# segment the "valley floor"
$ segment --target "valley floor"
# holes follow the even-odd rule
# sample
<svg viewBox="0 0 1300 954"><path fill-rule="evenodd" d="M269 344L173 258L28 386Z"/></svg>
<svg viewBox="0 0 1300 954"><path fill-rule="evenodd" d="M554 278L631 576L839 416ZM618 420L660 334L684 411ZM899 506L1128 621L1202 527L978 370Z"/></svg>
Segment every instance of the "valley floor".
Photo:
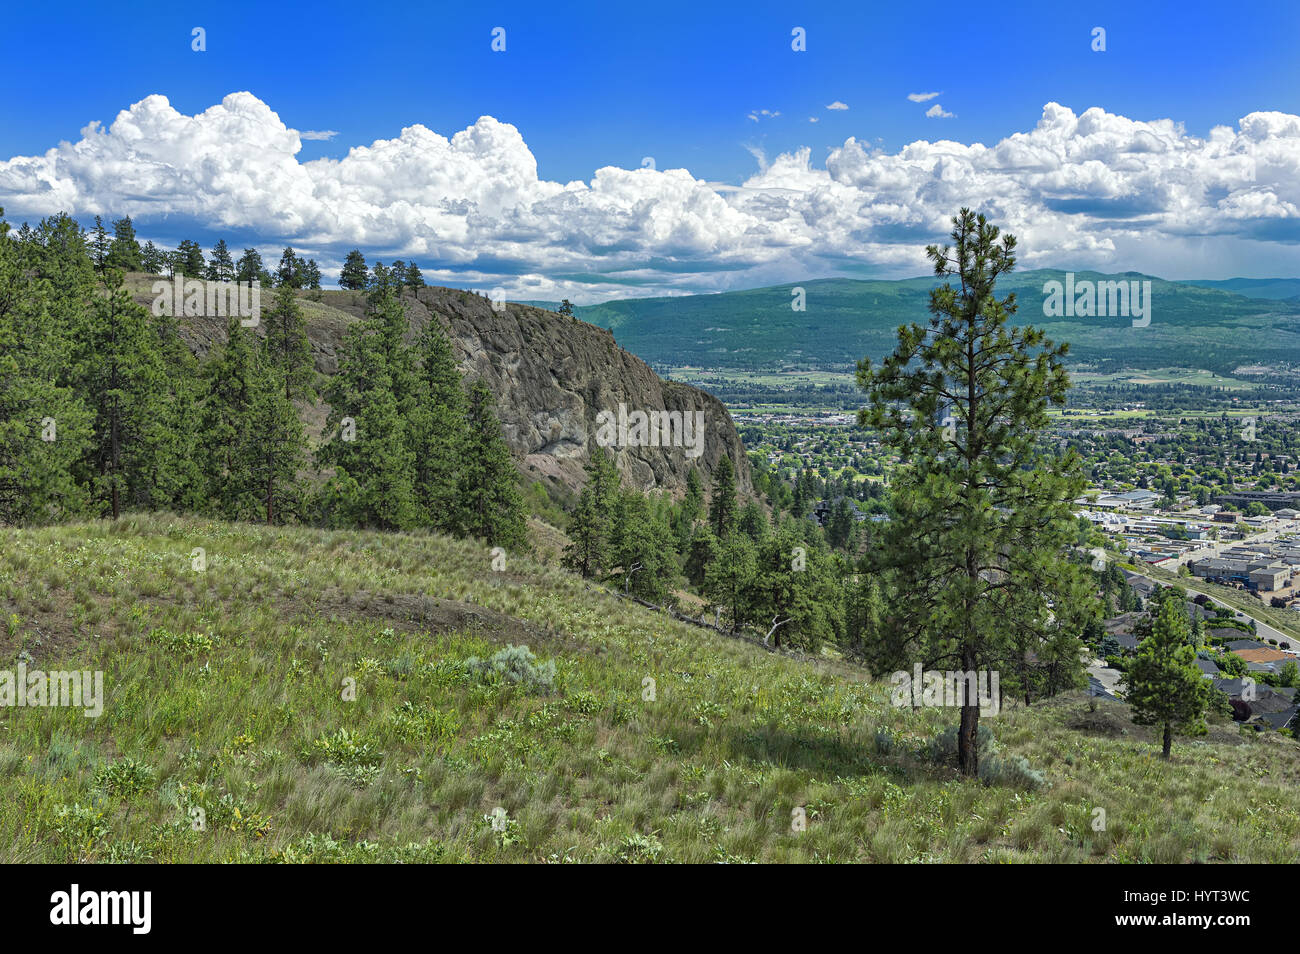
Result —
<svg viewBox="0 0 1300 954"><path fill-rule="evenodd" d="M1300 855L1300 745L1274 734L1245 738L1229 722L1200 740L1176 739L1172 762L1162 762L1149 730L1131 725L1125 706L1073 695L1028 707L1008 705L988 723L1004 756L1021 755L1046 781L1037 791L967 781L923 754L929 740L955 720L955 710L894 708L888 685L841 661L793 659L674 622L516 553L496 572L487 548L439 537L264 527L155 515L31 530L0 529L0 667L104 671L104 710L97 719L72 708L0 708L0 861L363 861L706 862L1295 861ZM507 644L524 645L557 668L550 691L480 678L465 660L489 657Z"/></svg>

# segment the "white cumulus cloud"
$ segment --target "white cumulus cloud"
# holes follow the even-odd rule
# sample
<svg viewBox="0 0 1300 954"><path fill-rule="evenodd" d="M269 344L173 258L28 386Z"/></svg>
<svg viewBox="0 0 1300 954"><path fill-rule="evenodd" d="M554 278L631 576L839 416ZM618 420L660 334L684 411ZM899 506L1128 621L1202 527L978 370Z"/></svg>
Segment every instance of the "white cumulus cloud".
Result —
<svg viewBox="0 0 1300 954"><path fill-rule="evenodd" d="M356 246L372 257L414 259L431 282L484 289L502 285L511 297L589 301L612 297L749 287L838 274L926 274L923 246L946 237L951 215L964 205L978 209L1018 237L1022 265L1147 271L1170 277L1300 273L1300 116L1258 111L1198 138L1171 119L1134 120L1093 107L1079 114L1049 102L1035 127L990 144L916 140L893 153L851 137L815 165L808 146L770 158L755 148L756 173L738 185L713 184L682 169L600 167L587 179L561 183L539 178L536 159L516 127L487 115L449 137L417 124L339 157L300 161L303 133L288 127L266 103L244 91L194 116L179 113L163 96L151 96L122 111L107 128L92 121L76 142L63 142L41 154L0 160L0 203L12 221L65 211L78 217L132 215L143 237L165 220L168 235L190 222L213 232L240 229L267 242L317 250L327 268Z"/></svg>

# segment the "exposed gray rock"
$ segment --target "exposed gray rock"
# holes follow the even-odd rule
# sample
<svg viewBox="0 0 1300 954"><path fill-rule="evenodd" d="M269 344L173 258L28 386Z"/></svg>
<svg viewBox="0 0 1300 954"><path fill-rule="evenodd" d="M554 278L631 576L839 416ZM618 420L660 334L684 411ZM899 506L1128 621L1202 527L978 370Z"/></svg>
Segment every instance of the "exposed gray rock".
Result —
<svg viewBox="0 0 1300 954"><path fill-rule="evenodd" d="M463 374L482 379L495 394L503 431L525 477L557 483L570 492L582 486L589 451L596 446L596 415L603 410L617 414L620 402L630 411L704 411L705 435L701 456L691 459L682 447L611 447L625 483L643 490L660 489L679 496L692 466L698 466L707 485L723 453L731 456L741 493L752 491L750 468L730 414L718 399L692 386L660 380L645 362L618 346L611 331L532 306L508 304L498 313L487 298L463 290L430 287L404 296L412 341L435 316L451 339ZM337 371L337 354L347 327L364 313L367 306L364 292L326 291L301 295L316 369L327 375ZM201 354L224 337L224 320L187 318L181 330L192 349Z"/></svg>

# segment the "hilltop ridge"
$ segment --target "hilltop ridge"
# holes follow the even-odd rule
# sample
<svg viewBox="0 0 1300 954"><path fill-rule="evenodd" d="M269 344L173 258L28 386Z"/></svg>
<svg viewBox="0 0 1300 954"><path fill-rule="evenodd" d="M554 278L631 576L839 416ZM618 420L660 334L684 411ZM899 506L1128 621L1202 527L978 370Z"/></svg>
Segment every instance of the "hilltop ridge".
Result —
<svg viewBox="0 0 1300 954"><path fill-rule="evenodd" d="M610 448L626 483L642 490L662 490L674 496L683 492L691 466L698 466L707 482L724 453L731 458L741 493L752 491L751 473L744 448L728 410L716 397L689 385L660 379L644 360L619 346L610 330L534 306L506 302L498 311L490 300L470 291L428 286L401 295L409 322L408 338L412 340L435 318L450 337L462 374L482 379L494 393L506 440L527 479L542 481L563 496L581 487L590 450L595 445L597 413L617 413L620 403L631 409L704 413L705 433L701 455L691 459L684 448L636 447ZM348 327L363 316L369 304L365 291L317 290L299 292L316 371L329 376L337 370L338 354ZM226 318L188 317L181 320L181 337L200 356L225 339ZM149 290L158 277L133 272L128 283L135 300L147 306L153 300ZM326 414L322 405L305 412L314 437L318 436ZM262 289L262 309L268 309L270 292Z"/></svg>

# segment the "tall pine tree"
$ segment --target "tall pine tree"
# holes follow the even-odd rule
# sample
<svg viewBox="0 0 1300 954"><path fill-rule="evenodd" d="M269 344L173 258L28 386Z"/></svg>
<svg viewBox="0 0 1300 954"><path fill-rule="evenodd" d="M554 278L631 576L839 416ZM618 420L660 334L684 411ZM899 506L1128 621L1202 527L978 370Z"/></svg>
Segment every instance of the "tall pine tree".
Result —
<svg viewBox="0 0 1300 954"><path fill-rule="evenodd" d="M482 539L495 546L518 547L526 543L526 516L518 486L518 472L509 449L502 435L492 394L482 381L476 381L468 393L468 422L460 478L460 501L464 533Z"/></svg>

